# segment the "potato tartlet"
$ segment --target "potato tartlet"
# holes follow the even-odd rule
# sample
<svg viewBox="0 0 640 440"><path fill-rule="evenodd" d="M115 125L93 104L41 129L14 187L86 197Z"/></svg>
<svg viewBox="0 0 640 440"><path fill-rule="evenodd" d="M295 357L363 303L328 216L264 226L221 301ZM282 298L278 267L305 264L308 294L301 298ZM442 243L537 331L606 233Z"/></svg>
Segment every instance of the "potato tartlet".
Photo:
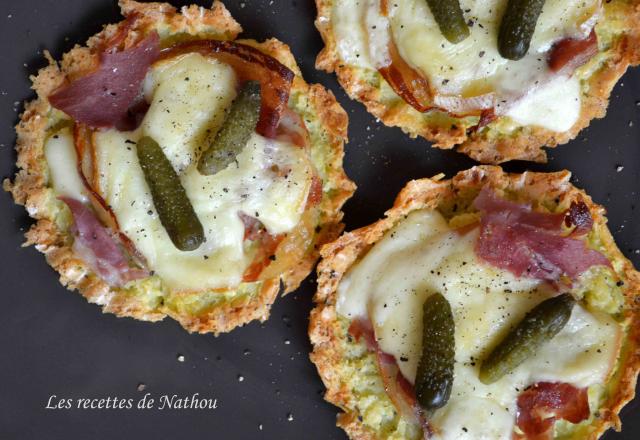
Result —
<svg viewBox="0 0 640 440"><path fill-rule="evenodd" d="M355 189L342 170L343 145L346 139L347 116L330 92L318 85L306 84L287 45L273 39L262 42L236 39L242 28L218 0L210 9L192 6L177 10L169 4L119 1L125 19L90 38L86 47L75 47L57 63L47 54L51 63L32 80L38 98L27 104L17 129L18 172L13 182L6 180L4 185L37 221L27 234L27 244L34 244L60 274L60 281L111 313L154 322L170 315L190 331L222 333L255 319L265 320L280 288L289 293L308 275L318 256L318 247L341 233L341 207Z"/></svg>
<svg viewBox="0 0 640 440"><path fill-rule="evenodd" d="M619 411L634 395L639 363L640 318L637 312L640 275L617 248L607 228L603 209L569 182L569 172L508 174L498 167L478 166L446 180L441 176L409 182L383 220L344 235L322 248L315 308L312 312L309 333L314 348L311 358L327 388L326 399L343 409L337 423L354 439L497 439L528 438L596 439L609 427L620 429Z"/></svg>
<svg viewBox="0 0 640 440"><path fill-rule="evenodd" d="M397 126L412 137L421 136L443 149L454 148L483 163L499 163L515 159L546 161L544 146L556 146L572 139L595 118L604 116L612 88L629 66L640 63L640 3L636 0L570 0L524 1L511 0L456 1L424 0L316 0L318 11L316 24L326 45L315 61L318 68L337 74L339 81L350 97L363 103L370 112L388 126Z"/></svg>

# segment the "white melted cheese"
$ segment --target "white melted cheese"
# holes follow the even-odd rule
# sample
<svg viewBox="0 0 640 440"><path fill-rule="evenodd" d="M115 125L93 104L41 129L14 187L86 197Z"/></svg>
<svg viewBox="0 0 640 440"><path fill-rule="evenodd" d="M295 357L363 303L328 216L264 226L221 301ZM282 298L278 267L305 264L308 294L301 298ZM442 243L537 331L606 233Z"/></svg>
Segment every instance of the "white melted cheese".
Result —
<svg viewBox="0 0 640 440"><path fill-rule="evenodd" d="M388 48L390 41L390 24L388 19L380 14L380 0L368 0L368 4L366 10L365 25L368 35L368 47L370 56L376 69L384 67L391 63L391 59Z"/></svg>
<svg viewBox="0 0 640 440"><path fill-rule="evenodd" d="M182 171L197 158L212 129L217 127L223 120L225 110L235 97L236 79L233 69L229 66L212 59L206 59L200 54L191 54L169 60L157 66L148 73L144 84L145 94L151 105L141 127L143 131L161 145L165 154L177 171Z"/></svg>
<svg viewBox="0 0 640 440"><path fill-rule="evenodd" d="M388 2L391 35L403 59L427 76L440 94L471 97L495 91L497 102L520 103L520 109L513 114L521 115L525 106L529 109L527 119L514 117L515 121L541 126L554 131L565 131L578 120L580 106L566 104L580 101L579 88L569 81L562 91L562 100L554 99L558 94L536 95L537 99L526 99L527 92L534 88L544 88L552 75L548 70L546 56L553 44L563 38L585 36L594 24L592 17L597 13L599 1L595 0L547 0L538 21L528 54L522 60L513 61L502 58L498 53L497 35L507 0L461 0L461 6L466 19L472 23L469 37L458 44L451 44L443 37L425 0L405 0L398 2ZM385 27L379 25L379 0L344 0L335 3L332 16L338 51L344 62L364 68L380 67L380 59L389 38L388 33L380 31ZM536 105L541 101L556 118L549 118L546 114L536 118ZM504 104L497 113L506 114Z"/></svg>
<svg viewBox="0 0 640 440"><path fill-rule="evenodd" d="M369 4L369 0L343 0L334 3L334 10L331 18L333 31L336 37L337 48L341 58L345 63L366 68L373 68L370 60L370 56L368 30L362 23L363 18L367 13Z"/></svg>
<svg viewBox="0 0 640 440"><path fill-rule="evenodd" d="M236 76L230 67L199 55L189 55L154 67L148 76L145 87L151 100L151 107L139 129L134 132L103 131L96 134L96 165L99 175L99 190L114 212L122 230L133 242L146 259L151 269L162 278L166 286L174 290L197 290L235 287L241 282L243 273L250 262L243 245L244 226L238 215L240 211L259 219L271 234L285 233L297 225L303 212L313 172L304 150L291 144L267 139L254 133L235 163L215 175L202 177L196 169L196 162L202 148L221 123L225 109L235 97ZM176 170L205 232L206 240L196 251L183 252L175 248L160 221L137 157L135 142L145 135L150 135L158 142Z"/></svg>
<svg viewBox="0 0 640 440"><path fill-rule="evenodd" d="M580 88L580 82L575 76L569 77L559 76L554 78L543 87L533 89L524 97L514 103L511 107L507 109L505 114L518 123L524 125L539 125L556 132L568 131L576 122L581 111Z"/></svg>
<svg viewBox="0 0 640 440"><path fill-rule="evenodd" d="M85 189L77 170L77 158L72 135L70 129L63 129L48 138L45 143L44 150L45 157L49 168L51 182L57 195L73 198L84 202L88 201Z"/></svg>
<svg viewBox="0 0 640 440"><path fill-rule="evenodd" d="M510 374L491 385L483 385L478 378L479 362L498 341L537 304L556 293L537 280L515 277L510 273L477 260L473 248L478 233L477 229L462 235L450 229L442 216L435 211L415 211L387 233L347 274L338 287L337 312L346 318L370 317L381 349L395 357L402 372L410 381L414 382L422 345L422 304L431 293L440 292L446 297L452 307L455 323L455 375L451 397L446 406L435 413L431 421L442 439L511 439L515 420L517 395L528 386L539 381L561 381L584 387L600 383L606 378L617 354L619 327L610 317L592 314L579 305L574 308L571 319L561 332L532 357Z"/></svg>

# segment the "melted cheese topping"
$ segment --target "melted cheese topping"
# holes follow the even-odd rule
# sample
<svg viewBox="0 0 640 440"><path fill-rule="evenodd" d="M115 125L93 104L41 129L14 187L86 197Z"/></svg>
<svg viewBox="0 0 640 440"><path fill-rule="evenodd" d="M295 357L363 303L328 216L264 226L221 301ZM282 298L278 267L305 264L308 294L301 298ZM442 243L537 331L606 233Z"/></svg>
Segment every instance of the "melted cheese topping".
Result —
<svg viewBox="0 0 640 440"><path fill-rule="evenodd" d="M390 32L384 32L386 25L380 23L380 0L344 0L335 3L332 16L338 51L344 62L364 68L377 68L385 64L386 48L390 34L404 60L424 74L440 94L471 97L495 91L498 104L505 101L510 105L497 106L498 114L507 114L508 107L517 102L521 109L509 115L518 122L541 126L554 131L567 131L578 119L580 106L565 104L581 101L577 79L572 79L563 92L563 100L554 99L557 94L540 96L533 100L525 98L528 93L545 86L553 75L547 68L546 54L555 42L564 38L587 36L594 24L592 18L598 12L599 2L595 0L548 0L538 21L528 54L522 60L513 61L502 58L498 53L497 36L507 0L461 0L461 6L470 24L470 36L461 43L451 44L443 37L425 0L406 0L399 2L388 2L388 19ZM538 119L535 109L539 101L544 101L544 107L554 116L550 119L545 112ZM518 118L524 105L530 110L527 118Z"/></svg>
<svg viewBox="0 0 640 440"><path fill-rule="evenodd" d="M506 115L518 123L524 125L539 125L553 131L560 132L569 130L577 121L581 109L580 90L579 80L574 76L567 78L562 75L554 78L543 87L532 90L528 95L514 103L510 108L506 109Z"/></svg>
<svg viewBox="0 0 640 440"><path fill-rule="evenodd" d="M160 144L165 154L177 171L181 172L197 158L212 131L222 123L225 110L235 97L236 81L234 70L229 66L212 59L207 59L198 54L190 54L156 65L145 78L144 89L147 101L152 103L143 122L141 129Z"/></svg>
<svg viewBox="0 0 640 440"><path fill-rule="evenodd" d="M511 439L515 420L517 395L530 384L540 381L554 381L567 382L579 387L587 387L605 380L617 355L619 327L608 315L595 315L578 305L574 309L570 321L558 335L512 373L491 385L483 385L478 378L479 362L498 341L537 304L556 293L537 280L514 277L511 273L485 264L476 258L473 247L478 234L477 229L463 235L450 229L444 218L435 211L415 211L387 233L345 276L338 287L337 312L346 318L370 317L381 349L395 357L402 372L410 381L414 382L422 345L422 304L431 293L440 292L447 298L453 310L455 323L456 360L454 381L451 398L446 406L435 413L431 420L443 439Z"/></svg>
<svg viewBox="0 0 640 440"><path fill-rule="evenodd" d="M374 69L370 60L368 29L362 25L362 20L368 9L368 0L342 0L334 3L334 8L331 19L333 31L335 35L338 52L345 63L365 68Z"/></svg>
<svg viewBox="0 0 640 440"><path fill-rule="evenodd" d="M77 157L70 129L63 129L48 138L45 143L44 150L45 157L50 171L50 179L53 187L57 195L73 198L84 202L88 201L84 186L77 171Z"/></svg>
<svg viewBox="0 0 640 440"><path fill-rule="evenodd" d="M312 167L305 150L287 142L271 140L254 133L245 148L237 157L237 161L215 175L203 176L196 169L197 160L203 148L211 141L223 119L224 112L236 95L236 79L234 71L228 66L194 53L154 66L145 81L145 91L152 104L139 129L133 132L101 131L94 135L98 191L112 208L122 230L146 259L150 268L161 277L168 288L179 291L232 288L241 283L243 274L253 258L245 252L244 237L245 229L238 212L245 213L260 220L271 234L287 233L297 225L304 210L312 176ZM183 252L175 248L160 221L136 154L136 141L148 134L158 142L176 170L205 232L206 240L196 251ZM75 169L54 168L53 179L60 191L70 191L82 187ZM64 160L52 160L49 164L75 163L67 151ZM47 149L51 155L61 150L52 138ZM67 174L71 177L66 182L57 176Z"/></svg>

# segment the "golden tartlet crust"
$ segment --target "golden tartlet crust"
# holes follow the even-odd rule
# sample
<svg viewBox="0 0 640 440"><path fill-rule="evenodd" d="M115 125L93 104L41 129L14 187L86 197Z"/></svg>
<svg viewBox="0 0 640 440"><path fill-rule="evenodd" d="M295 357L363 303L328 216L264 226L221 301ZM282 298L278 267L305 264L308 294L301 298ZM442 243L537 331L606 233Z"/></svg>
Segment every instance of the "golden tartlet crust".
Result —
<svg viewBox="0 0 640 440"><path fill-rule="evenodd" d="M347 137L347 115L336 101L332 93L319 85L309 85L303 79L288 46L274 39L260 43L249 40L243 41L276 58L296 73L290 95L304 98L303 106L294 108L306 121L305 112L314 116L314 125L308 127L312 141L311 150L318 158L312 160L323 181L323 195L318 210L318 226L310 246L298 261L279 277L240 286L251 293L220 300L194 314L185 307L170 307L164 302L150 305L143 295L136 295L125 289L110 287L72 250L73 236L56 223L56 215L65 206L54 198L48 184L48 169L43 152L52 109L46 97L67 79L72 79L92 69L98 63L98 49L119 31L119 24L111 24L89 39L86 47L77 46L63 56L59 64L46 52L49 65L31 79L38 98L28 103L16 129L17 173L13 182L5 179L4 188L12 194L16 203L23 205L36 222L27 233L25 246L33 245L46 256L47 261L60 275L61 283L71 289L77 289L89 302L101 305L104 312L150 321L157 321L169 316L177 320L189 331L218 333L225 332L256 319L265 321L282 283L284 294L294 290L310 272L318 257L319 246L336 238L343 229L341 206L354 192L355 186L347 177L342 169L343 147ZM183 7L180 11L167 3L141 3L130 0L121 0L119 4L124 17L136 15L135 25L129 30L124 43L126 48L136 42L140 34L155 29L163 36L186 34L203 38L235 40L242 29L221 2L215 1L210 9L196 6Z"/></svg>
<svg viewBox="0 0 640 440"><path fill-rule="evenodd" d="M640 64L640 0L614 0L603 2L604 14L596 28L599 38L599 54L581 68L589 72L588 78L582 82L582 105L579 119L570 130L563 132L554 132L541 127L516 125L516 129L505 132L499 125L501 118L476 131L467 129L475 125L440 111L432 112L440 116L432 118L417 111L398 96L382 99L383 92L382 85L389 87L379 73L342 63L338 52L336 38L332 30L332 12L334 0L316 0L317 16L315 23L325 44L316 61L316 68L336 73L339 82L350 97L363 103L369 112L388 126L397 126L412 137L420 136L432 142L433 146L443 149L455 149L482 163L497 164L511 160L527 160L546 163L546 153L543 147L554 147L568 142L589 125L592 119L604 117L613 87L629 66ZM599 32L601 22L614 23L618 32L611 39L608 31ZM375 76L375 80L365 79L365 73Z"/></svg>
<svg viewBox="0 0 640 440"><path fill-rule="evenodd" d="M485 185L517 195L519 200L543 203L545 200L567 208L573 200L582 200L588 206L599 234L601 245L600 249L612 262L618 276L625 282L624 293L625 300L624 317L628 325L628 332L618 361L619 371L610 378L611 390L586 433L581 430L578 439L596 439L611 426L617 430L621 427L618 415L621 408L634 397L636 381L640 365L640 313L637 308L640 297L640 273L635 270L631 262L622 255L607 228L604 208L594 203L588 195L570 184L570 172L507 174L498 166L478 166L459 173L451 179L443 180L442 175L429 179L422 179L409 182L398 195L392 208L385 213L385 218L365 227L344 234L334 242L324 246L321 251L322 258L318 266L318 287L314 300L316 305L310 316L309 334L314 349L310 357L315 365L327 389L325 399L344 410L337 416L337 425L344 429L352 439L372 440L381 438L374 430L364 424L356 406L353 393L336 368L343 356L347 333L337 320L336 310L337 288L343 276L385 233L412 211L422 209L435 209L443 203L452 202L464 195L476 194Z"/></svg>

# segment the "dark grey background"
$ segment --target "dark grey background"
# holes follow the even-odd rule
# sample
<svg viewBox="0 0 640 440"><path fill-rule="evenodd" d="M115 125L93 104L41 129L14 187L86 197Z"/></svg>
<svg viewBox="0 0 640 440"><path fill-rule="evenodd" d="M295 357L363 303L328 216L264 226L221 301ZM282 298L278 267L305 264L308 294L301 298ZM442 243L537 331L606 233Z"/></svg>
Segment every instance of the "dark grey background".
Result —
<svg viewBox="0 0 640 440"><path fill-rule="evenodd" d="M321 400L323 387L308 356L307 318L315 285L312 277L294 294L276 302L271 319L264 325L255 323L218 338L189 334L173 321L151 324L102 314L99 308L60 286L57 277L34 248L22 249L23 233L31 223L22 207L14 206L9 196L3 192L0 196L2 242L0 260L0 439L130 439L134 438L291 439L346 439L343 433L334 426L337 409ZM314 70L314 60L322 43L312 24L316 12L312 0L227 0L227 6L246 30L243 35L260 39L274 36L290 44L308 82L320 82L333 90L350 115L350 142L346 148L345 168L360 188L346 207L346 222L348 230L373 222L383 214L407 179L431 176L443 171L449 176L472 165L472 161L457 153L432 150L424 140L410 140L397 129L383 127L341 91L333 76ZM578 139L551 152L549 165L513 163L506 166L512 171L572 169L575 182L608 209L611 229L622 251L640 266L640 222L636 222L640 167L640 118L640 72L634 70L616 88L607 119L594 122ZM2 0L0 4L0 65L3 73L0 85L0 177L10 177L14 172L14 127L24 100L32 98L27 78L44 65L42 51L47 48L56 57L100 30L102 24L120 20L115 0ZM141 398L137 384L144 383L155 398L163 394L199 395L218 399L218 410L155 411L125 410L44 410L49 395L67 398L100 397ZM605 439L638 439L640 432L637 401L623 409L623 433L609 433ZM177 355L184 355L184 362L178 362ZM209 7L209 1L196 2Z"/></svg>

